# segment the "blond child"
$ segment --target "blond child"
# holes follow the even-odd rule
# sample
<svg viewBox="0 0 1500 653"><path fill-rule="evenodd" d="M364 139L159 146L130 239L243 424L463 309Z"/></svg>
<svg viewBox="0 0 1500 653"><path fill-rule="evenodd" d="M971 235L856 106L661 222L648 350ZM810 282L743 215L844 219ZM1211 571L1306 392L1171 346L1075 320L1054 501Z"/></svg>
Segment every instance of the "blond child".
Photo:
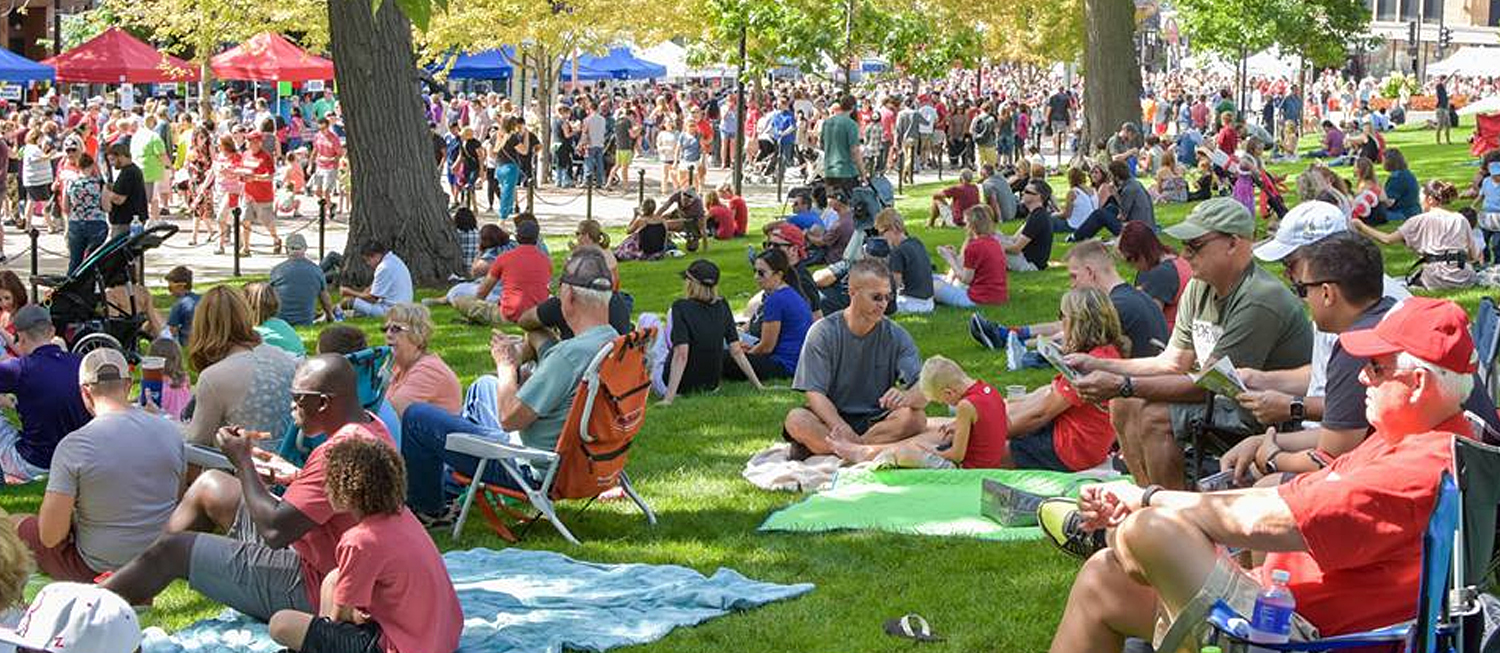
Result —
<svg viewBox="0 0 1500 653"><path fill-rule="evenodd" d="M952 420L929 420L929 424L938 426L908 440L888 445L865 445L836 440L831 443L835 453L848 461L887 460L901 467L946 468L1011 468L1008 450L1008 418L1004 395L989 384L970 377L957 363L943 356L933 356L924 363L917 386L927 399L948 405L955 410Z"/></svg>

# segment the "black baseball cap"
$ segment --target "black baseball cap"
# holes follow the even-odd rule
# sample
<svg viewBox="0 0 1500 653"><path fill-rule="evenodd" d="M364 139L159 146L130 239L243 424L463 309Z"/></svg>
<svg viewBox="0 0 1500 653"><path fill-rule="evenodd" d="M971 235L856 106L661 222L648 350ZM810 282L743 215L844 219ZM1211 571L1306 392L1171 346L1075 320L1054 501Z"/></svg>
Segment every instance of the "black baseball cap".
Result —
<svg viewBox="0 0 1500 653"><path fill-rule="evenodd" d="M696 259L682 274L683 278L691 279L707 287L713 287L717 285L720 279L720 270L717 265L706 259Z"/></svg>
<svg viewBox="0 0 1500 653"><path fill-rule="evenodd" d="M560 279L561 283L577 287L603 291L613 291L613 278L602 252L593 248L582 248L575 251L565 264L563 273Z"/></svg>

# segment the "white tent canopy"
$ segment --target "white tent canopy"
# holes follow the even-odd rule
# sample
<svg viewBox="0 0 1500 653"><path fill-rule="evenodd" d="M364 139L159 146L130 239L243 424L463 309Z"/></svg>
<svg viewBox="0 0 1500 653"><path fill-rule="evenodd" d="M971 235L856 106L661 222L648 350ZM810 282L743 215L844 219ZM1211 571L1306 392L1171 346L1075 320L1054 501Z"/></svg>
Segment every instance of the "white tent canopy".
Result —
<svg viewBox="0 0 1500 653"><path fill-rule="evenodd" d="M704 68L692 68L688 66L686 49L672 42L668 41L649 48L643 49L636 48L636 53L640 58L667 67L667 78L712 77L734 77L734 69L730 67L713 66Z"/></svg>
<svg viewBox="0 0 1500 653"><path fill-rule="evenodd" d="M1253 77L1275 78L1279 77L1292 78L1297 74L1299 63L1295 57L1281 54L1275 47L1266 51L1254 54L1247 59L1246 64L1249 75ZM1185 68L1209 71L1227 75L1234 74L1239 62L1232 59L1226 60L1210 54L1195 54L1183 62Z"/></svg>
<svg viewBox="0 0 1500 653"><path fill-rule="evenodd" d="M1454 74L1470 76L1493 76L1500 67L1500 48L1491 48L1479 46L1464 46L1452 55L1441 61L1427 66L1427 75L1445 75Z"/></svg>

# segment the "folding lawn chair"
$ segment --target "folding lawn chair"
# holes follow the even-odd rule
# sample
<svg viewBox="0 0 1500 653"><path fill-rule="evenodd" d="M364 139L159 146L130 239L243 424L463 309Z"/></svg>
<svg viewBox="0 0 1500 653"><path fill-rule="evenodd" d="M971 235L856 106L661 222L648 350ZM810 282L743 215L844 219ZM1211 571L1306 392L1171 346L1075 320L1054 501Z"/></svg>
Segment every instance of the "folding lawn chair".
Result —
<svg viewBox="0 0 1500 653"><path fill-rule="evenodd" d="M1478 364L1477 374L1492 394L1498 391L1496 380L1500 380L1500 366L1496 366L1496 358L1500 351L1500 312L1492 298L1485 297L1480 300L1471 328L1471 335L1474 342Z"/></svg>
<svg viewBox="0 0 1500 653"><path fill-rule="evenodd" d="M357 372L357 388L361 405L369 412L376 413L384 399L384 393L390 377L391 348L387 346L376 346L345 355ZM309 438L292 424L281 440L278 454L293 464L301 466L313 449L326 440L325 434ZM388 428L400 428L397 424Z"/></svg>
<svg viewBox="0 0 1500 653"><path fill-rule="evenodd" d="M1310 642L1279 644L1254 644L1262 650L1283 651L1326 651L1379 646L1398 646L1406 653L1435 653L1439 651L1477 653L1481 627L1478 599L1489 569L1495 538L1496 507L1500 494L1496 481L1500 476L1500 450L1467 438L1454 438L1454 456L1457 479L1446 470L1439 479L1437 500L1423 536L1422 571L1414 620L1364 632L1329 637ZM1220 600L1211 609L1206 621L1216 630L1221 647L1230 653L1248 650L1248 619Z"/></svg>
<svg viewBox="0 0 1500 653"><path fill-rule="evenodd" d="M477 495L481 513L496 533L511 543L519 540L499 514L504 513L528 527L539 517L545 517L568 542L580 543L557 515L555 501L565 499L589 499L581 512L603 493L618 488L644 512L649 523L654 525L657 517L634 489L624 469L634 438L643 425L651 382L645 361L656 329L646 327L618 337L596 354L582 375L566 421L555 448L550 452L467 433L449 433L445 448L480 459L472 478L454 473L455 480L468 487L452 535L457 540ZM522 491L480 482L490 464L498 464ZM527 502L539 512L529 517L506 505L506 498ZM540 482L534 486L520 468L527 464Z"/></svg>

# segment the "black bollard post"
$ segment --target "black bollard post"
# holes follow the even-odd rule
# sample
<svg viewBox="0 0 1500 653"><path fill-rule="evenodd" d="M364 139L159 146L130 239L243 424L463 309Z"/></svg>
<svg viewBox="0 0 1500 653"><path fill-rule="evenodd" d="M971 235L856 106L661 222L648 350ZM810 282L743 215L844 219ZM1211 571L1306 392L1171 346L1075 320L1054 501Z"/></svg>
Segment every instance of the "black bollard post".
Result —
<svg viewBox="0 0 1500 653"><path fill-rule="evenodd" d="M785 170L785 160L778 151L777 155L778 159L777 170L777 204L783 203L783 182Z"/></svg>
<svg viewBox="0 0 1500 653"><path fill-rule="evenodd" d="M586 219L593 219L592 211L593 201L594 181L591 177L586 183Z"/></svg>
<svg viewBox="0 0 1500 653"><path fill-rule="evenodd" d="M39 273L39 256L38 243L40 232L33 226L28 232L30 243L30 269L32 281L32 303L40 302L36 278Z"/></svg>
<svg viewBox="0 0 1500 653"><path fill-rule="evenodd" d="M237 278L241 275L241 266L240 262L241 252L241 207L235 207L231 210L233 219L233 276Z"/></svg>
<svg viewBox="0 0 1500 653"><path fill-rule="evenodd" d="M536 189L534 177L529 177L527 185L527 213L533 213L534 207Z"/></svg>
<svg viewBox="0 0 1500 653"><path fill-rule="evenodd" d="M898 153L896 157L897 175L898 179L897 186L897 194L900 195L904 194L905 169L904 171L905 161L904 156Z"/></svg>
<svg viewBox="0 0 1500 653"><path fill-rule="evenodd" d="M321 261L325 255L326 229L327 207L327 202L326 198L319 198L319 229L318 233L319 251L319 261Z"/></svg>
<svg viewBox="0 0 1500 653"><path fill-rule="evenodd" d="M646 171L642 168L638 170L638 205L644 203L644 193L645 177Z"/></svg>

